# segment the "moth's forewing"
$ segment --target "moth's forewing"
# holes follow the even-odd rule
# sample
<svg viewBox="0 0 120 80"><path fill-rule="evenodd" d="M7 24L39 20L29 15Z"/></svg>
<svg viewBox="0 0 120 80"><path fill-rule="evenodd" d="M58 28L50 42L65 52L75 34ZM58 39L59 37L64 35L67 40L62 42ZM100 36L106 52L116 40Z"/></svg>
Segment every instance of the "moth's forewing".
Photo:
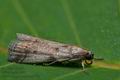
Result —
<svg viewBox="0 0 120 80"><path fill-rule="evenodd" d="M13 53L9 55L9 59L7 59L11 62L25 63L41 63L50 62L54 60L54 58L53 58L48 55L40 54L42 55L36 54L22 54L24 55L20 54L15 54L13 51Z"/></svg>
<svg viewBox="0 0 120 80"><path fill-rule="evenodd" d="M17 33L17 40L22 41L26 41L37 42L43 44L47 44L47 45L56 47L65 46L66 44L61 43L53 41L46 40L41 38L31 36L24 34Z"/></svg>
<svg viewBox="0 0 120 80"><path fill-rule="evenodd" d="M16 62L27 63L34 63L49 62L53 60L53 59L52 55L49 54L44 52L44 50L37 49L40 48L38 46L39 44L38 43L34 43L29 41L30 42L26 41L18 41L16 42L17 41L13 42L10 46L8 52L9 50L9 55L8 60L12 62Z"/></svg>
<svg viewBox="0 0 120 80"><path fill-rule="evenodd" d="M67 60L69 61L73 59L75 59L77 60L78 57L78 60L82 60L86 54L87 52L87 51L83 49L78 47L65 44L60 43L58 42L50 41L42 39L35 37L30 36L22 34L17 34L17 40L11 43L9 47L9 61L17 62L26 63L40 63L49 62L58 61L58 62Z"/></svg>
<svg viewBox="0 0 120 80"><path fill-rule="evenodd" d="M17 40L22 41L28 41L35 42L39 41L39 38L26 35L27 34L23 34L17 33Z"/></svg>

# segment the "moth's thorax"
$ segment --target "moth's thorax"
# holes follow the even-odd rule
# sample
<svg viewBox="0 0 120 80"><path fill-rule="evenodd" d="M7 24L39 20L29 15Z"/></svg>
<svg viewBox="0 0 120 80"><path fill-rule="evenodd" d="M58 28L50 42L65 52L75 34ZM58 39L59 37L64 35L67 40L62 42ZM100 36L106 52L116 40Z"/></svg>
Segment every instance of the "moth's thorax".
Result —
<svg viewBox="0 0 120 80"><path fill-rule="evenodd" d="M76 46L73 46L72 49L72 54L74 55L78 55L83 56L87 54L88 52L88 51L83 49Z"/></svg>

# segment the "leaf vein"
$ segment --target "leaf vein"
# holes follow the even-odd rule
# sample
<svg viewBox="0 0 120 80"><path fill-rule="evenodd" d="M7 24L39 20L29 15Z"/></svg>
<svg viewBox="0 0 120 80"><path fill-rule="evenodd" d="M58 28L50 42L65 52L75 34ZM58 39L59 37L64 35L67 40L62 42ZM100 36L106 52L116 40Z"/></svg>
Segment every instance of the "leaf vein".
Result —
<svg viewBox="0 0 120 80"><path fill-rule="evenodd" d="M28 28L30 32L34 34L36 36L38 36L37 32L34 28L28 17L25 13L25 12L20 3L18 0L12 0L13 5L20 16L21 18L24 22Z"/></svg>
<svg viewBox="0 0 120 80"><path fill-rule="evenodd" d="M71 30L72 29L74 36L75 34L75 40L76 38L77 44L81 45L80 44L80 40L79 33L78 33L76 25L70 10L68 3L67 4L66 0L61 0L62 2L63 8L65 12L67 18L70 25Z"/></svg>

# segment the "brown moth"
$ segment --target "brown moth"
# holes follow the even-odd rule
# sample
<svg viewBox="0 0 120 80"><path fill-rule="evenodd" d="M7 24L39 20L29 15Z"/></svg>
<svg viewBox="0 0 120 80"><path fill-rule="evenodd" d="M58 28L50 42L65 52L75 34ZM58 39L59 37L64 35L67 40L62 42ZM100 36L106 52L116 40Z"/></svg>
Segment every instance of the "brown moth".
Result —
<svg viewBox="0 0 120 80"><path fill-rule="evenodd" d="M12 62L21 63L47 63L48 65L58 62L79 62L82 66L84 69L84 64L90 65L93 62L94 54L90 52L92 51L88 51L79 47L67 44L65 44L57 42L47 40L40 38L34 37L27 35L18 33L17 36L17 40L14 41L10 43L8 51L9 52L8 61ZM86 63L83 63L84 62Z"/></svg>

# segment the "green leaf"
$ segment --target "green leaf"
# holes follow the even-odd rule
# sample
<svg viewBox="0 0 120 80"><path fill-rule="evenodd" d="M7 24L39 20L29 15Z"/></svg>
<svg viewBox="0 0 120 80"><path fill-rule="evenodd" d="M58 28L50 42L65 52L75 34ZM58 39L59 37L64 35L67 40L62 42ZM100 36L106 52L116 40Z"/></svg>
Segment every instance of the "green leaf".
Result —
<svg viewBox="0 0 120 80"><path fill-rule="evenodd" d="M88 80L86 79L93 80L120 80L120 25L120 0L0 0L0 55L0 79L3 80L39 80L75 80ZM64 43L77 45L88 50L90 50L94 53L96 57L101 57L105 59L102 61L95 61L91 67L87 67L85 71L84 70L83 72L81 67L76 67L76 68L68 66L69 67L59 66L48 66L34 65L22 64L10 63L6 60L8 56L7 47L10 41L16 38L16 33L23 33L39 37Z"/></svg>

